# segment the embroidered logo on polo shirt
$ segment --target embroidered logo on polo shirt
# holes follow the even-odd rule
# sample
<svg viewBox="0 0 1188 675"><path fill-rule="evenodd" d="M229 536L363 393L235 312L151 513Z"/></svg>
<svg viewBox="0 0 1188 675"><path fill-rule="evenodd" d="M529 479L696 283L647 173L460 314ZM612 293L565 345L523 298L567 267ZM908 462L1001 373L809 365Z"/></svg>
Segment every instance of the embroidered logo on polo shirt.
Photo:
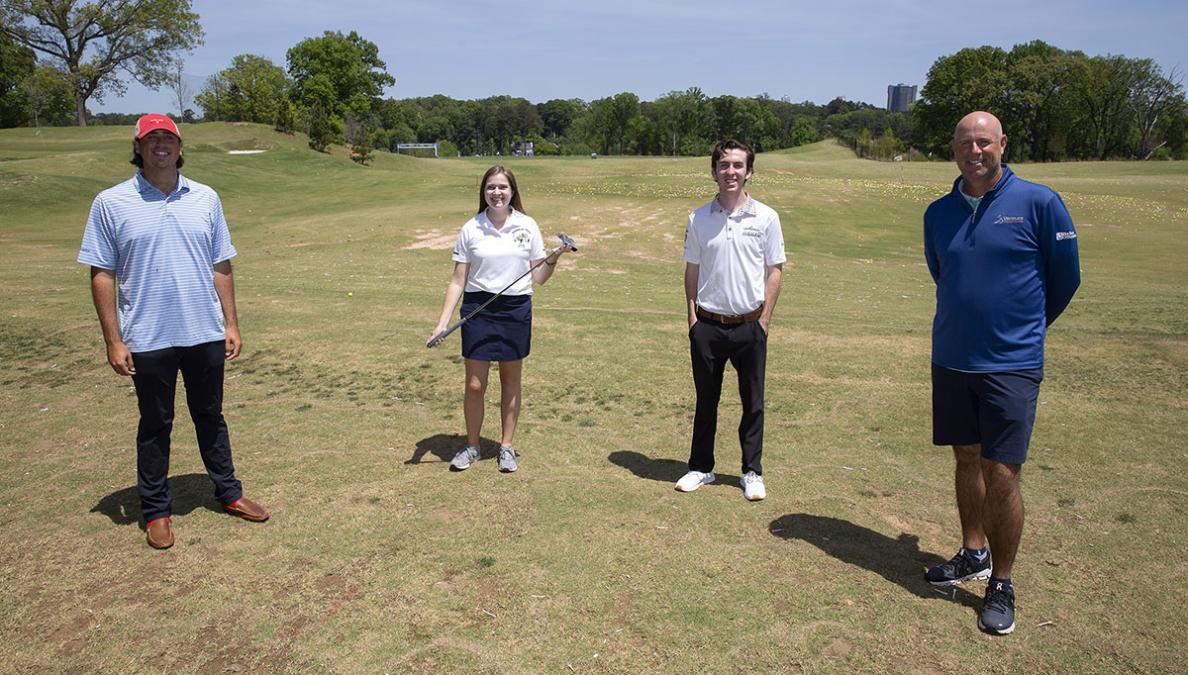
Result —
<svg viewBox="0 0 1188 675"><path fill-rule="evenodd" d="M1058 231L1055 236L1056 240L1059 241L1075 239L1077 238L1076 232L1070 231Z"/></svg>
<svg viewBox="0 0 1188 675"><path fill-rule="evenodd" d="M518 230L513 236L513 240L519 247L526 248L530 245L531 239L531 233L526 230Z"/></svg>
<svg viewBox="0 0 1188 675"><path fill-rule="evenodd" d="M1022 224L1026 222L1026 218L1023 216L1007 216L1000 213L993 222L993 224Z"/></svg>
<svg viewBox="0 0 1188 675"><path fill-rule="evenodd" d="M751 226L747 226L743 231L743 236L754 237L763 237L763 230L757 227Z"/></svg>

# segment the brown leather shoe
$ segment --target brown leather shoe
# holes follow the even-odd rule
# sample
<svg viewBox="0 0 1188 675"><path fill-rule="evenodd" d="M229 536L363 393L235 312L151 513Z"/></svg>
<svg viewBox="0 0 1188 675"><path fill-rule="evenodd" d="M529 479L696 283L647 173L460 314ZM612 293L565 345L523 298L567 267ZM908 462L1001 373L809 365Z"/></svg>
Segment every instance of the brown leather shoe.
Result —
<svg viewBox="0 0 1188 675"><path fill-rule="evenodd" d="M235 501L224 506L224 510L229 513L240 517L246 520L254 522L263 522L269 519L269 514L264 508L245 497L242 497Z"/></svg>
<svg viewBox="0 0 1188 675"><path fill-rule="evenodd" d="M167 516L154 519L146 524L146 538L148 545L155 549L166 549L172 546L175 542L174 536L171 529L171 517Z"/></svg>

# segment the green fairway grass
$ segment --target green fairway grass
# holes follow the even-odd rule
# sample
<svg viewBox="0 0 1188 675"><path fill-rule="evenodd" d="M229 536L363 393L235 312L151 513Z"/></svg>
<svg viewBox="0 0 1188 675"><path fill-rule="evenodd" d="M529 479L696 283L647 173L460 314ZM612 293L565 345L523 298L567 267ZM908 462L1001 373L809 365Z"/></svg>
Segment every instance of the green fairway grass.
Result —
<svg viewBox="0 0 1188 675"><path fill-rule="evenodd" d="M184 124L186 175L219 190L239 255L234 260L244 354L227 368L225 405L238 472L248 496L272 510L272 521L254 525L222 514L202 468L184 404L177 411L171 469L177 546L161 553L145 546L135 488L136 400L130 381L111 372L90 298L87 268L73 262L94 194L130 176L130 128L0 129L0 672L973 672L1182 672L1188 642L1188 248L1188 164L1123 162L1014 165L1018 175L1058 189L1077 224L1084 284L1051 332L1032 453L1022 472L1027 521L1015 574L1019 626L1011 637L989 638L975 628L984 583L940 594L921 580L925 567L949 558L960 544L950 450L930 445L929 348L934 289L922 257L922 212L950 188L956 169L950 162L875 163L830 142L758 156L751 193L780 212L789 258L769 341L764 469L769 498L749 504L739 488L738 401L730 370L720 411L717 482L689 495L672 490L687 461L693 402L682 280L682 238L689 211L714 196L708 158L507 158L550 248L562 230L579 244L535 296L534 349L525 364L518 473L497 473L499 378L491 376L482 460L463 474L446 469L463 440L462 363L456 334L434 351L424 347L440 311L456 232L477 207L477 183L492 158L420 159L377 152L373 167L356 166L342 147L325 156L263 125Z"/></svg>

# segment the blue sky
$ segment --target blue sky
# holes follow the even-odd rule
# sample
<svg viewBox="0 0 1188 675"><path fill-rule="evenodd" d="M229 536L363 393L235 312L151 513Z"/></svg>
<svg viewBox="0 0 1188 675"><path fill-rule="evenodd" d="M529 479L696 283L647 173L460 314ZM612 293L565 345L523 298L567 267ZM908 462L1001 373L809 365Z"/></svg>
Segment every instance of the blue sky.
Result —
<svg viewBox="0 0 1188 675"><path fill-rule="evenodd" d="M698 86L709 96L761 94L824 103L837 96L884 105L888 83L923 84L929 67L938 57L985 44L1005 47L1036 39L1091 55L1116 54L1154 59L1166 71L1188 72L1188 3L1166 0L1108 1L997 1L977 10L974 3L850 0L748 0L743 2L695 0L506 0L502 2L461 0L193 0L206 34L205 43L186 58L185 72L195 88L241 53L259 54L284 67L286 50L301 40L329 30L356 31L379 46L380 56L397 82L386 94L398 98L443 94L460 99L506 94L538 102L554 98L594 99L628 90L649 101L667 92ZM125 97L89 105L93 111L174 111L170 95L131 84Z"/></svg>

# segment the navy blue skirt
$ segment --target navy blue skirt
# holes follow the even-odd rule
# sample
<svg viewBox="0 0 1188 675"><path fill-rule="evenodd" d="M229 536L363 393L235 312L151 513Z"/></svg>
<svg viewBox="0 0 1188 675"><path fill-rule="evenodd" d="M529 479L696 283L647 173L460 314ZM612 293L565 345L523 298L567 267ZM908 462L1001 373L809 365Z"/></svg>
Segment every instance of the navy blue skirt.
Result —
<svg viewBox="0 0 1188 675"><path fill-rule="evenodd" d="M531 305L531 295L505 296L497 299L461 327L462 355L468 359L487 361L515 361L527 357L530 351L532 310ZM465 317L493 296L493 293L477 291L464 293L460 316Z"/></svg>

